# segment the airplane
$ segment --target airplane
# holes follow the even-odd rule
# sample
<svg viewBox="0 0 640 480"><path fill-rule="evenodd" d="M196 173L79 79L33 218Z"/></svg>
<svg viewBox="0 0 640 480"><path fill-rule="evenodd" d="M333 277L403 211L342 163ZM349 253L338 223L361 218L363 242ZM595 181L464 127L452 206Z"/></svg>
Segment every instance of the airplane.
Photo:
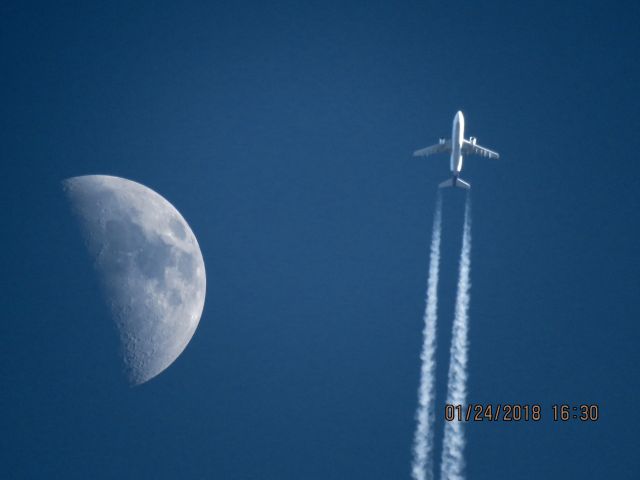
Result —
<svg viewBox="0 0 640 480"><path fill-rule="evenodd" d="M464 117L462 112L458 111L453 120L452 134L451 139L440 138L439 143L413 152L413 156L417 156L426 157L434 154L451 151L450 164L452 178L440 183L438 188L451 187L456 187L466 189L470 189L471 185L463 180L459 177L462 167L464 154L474 154L489 158L495 159L499 159L499 154L477 144L476 137L470 137L468 140L464 138Z"/></svg>

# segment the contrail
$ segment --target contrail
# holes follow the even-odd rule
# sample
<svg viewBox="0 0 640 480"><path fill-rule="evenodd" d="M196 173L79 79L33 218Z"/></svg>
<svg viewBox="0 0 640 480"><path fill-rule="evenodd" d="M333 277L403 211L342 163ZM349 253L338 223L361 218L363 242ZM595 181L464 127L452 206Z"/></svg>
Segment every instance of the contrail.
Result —
<svg viewBox="0 0 640 480"><path fill-rule="evenodd" d="M439 191L434 215L431 245L430 250L430 261L426 297L426 303L424 315L423 342L421 357L422 361L420 383L418 391L418 407L416 413L417 424L414 436L412 470L412 477L416 480L430 480L434 478L432 453L434 433L435 375L436 362L435 358L436 344L437 308L438 300L437 296L440 256L442 199Z"/></svg>
<svg viewBox="0 0 640 480"><path fill-rule="evenodd" d="M462 245L460 260L457 292L450 353L450 362L448 376L447 404L460 405L465 405L466 399L468 348L468 310L470 299L470 266L471 232L470 203L469 196L467 196L464 221ZM464 480L464 450L465 442L463 426L463 422L455 419L445 424L441 467L441 480Z"/></svg>

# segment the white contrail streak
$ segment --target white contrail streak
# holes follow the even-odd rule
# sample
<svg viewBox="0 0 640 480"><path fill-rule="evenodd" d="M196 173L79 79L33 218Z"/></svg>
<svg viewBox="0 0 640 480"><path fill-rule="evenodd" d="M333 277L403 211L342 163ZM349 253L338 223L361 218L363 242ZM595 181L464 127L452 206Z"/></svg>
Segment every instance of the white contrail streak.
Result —
<svg viewBox="0 0 640 480"><path fill-rule="evenodd" d="M470 203L469 197L467 197L465 213L457 292L451 344L447 394L447 404L463 405L463 412L466 401L468 348L468 310L470 299L470 266L471 232ZM465 439L464 435L463 422L456 419L445 424L441 469L441 480L464 480L463 474L465 465L464 456Z"/></svg>
<svg viewBox="0 0 640 480"><path fill-rule="evenodd" d="M416 480L430 480L434 479L432 453L434 436L433 427L434 423L435 385L437 308L438 299L437 295L439 272L441 232L441 217L442 205L440 192L438 192L436 207L434 214L432 236L430 251L430 260L424 317L423 338L423 343L421 355L421 374L418 392L418 407L416 413L417 424L414 436L412 471L412 477Z"/></svg>

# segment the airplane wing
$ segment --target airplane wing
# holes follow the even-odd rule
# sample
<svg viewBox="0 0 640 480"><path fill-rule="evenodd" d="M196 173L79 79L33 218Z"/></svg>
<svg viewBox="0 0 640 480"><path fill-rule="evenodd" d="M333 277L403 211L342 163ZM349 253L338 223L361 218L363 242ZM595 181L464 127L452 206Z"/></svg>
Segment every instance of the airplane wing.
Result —
<svg viewBox="0 0 640 480"><path fill-rule="evenodd" d="M421 156L426 157L438 153L447 152L451 150L451 140L444 140L439 143L422 149L416 150L413 154L413 156Z"/></svg>
<svg viewBox="0 0 640 480"><path fill-rule="evenodd" d="M468 154L473 154L488 158L494 159L498 159L499 155L498 153L481 146L475 143L475 137L470 141L465 139L463 145L462 149L463 153Z"/></svg>

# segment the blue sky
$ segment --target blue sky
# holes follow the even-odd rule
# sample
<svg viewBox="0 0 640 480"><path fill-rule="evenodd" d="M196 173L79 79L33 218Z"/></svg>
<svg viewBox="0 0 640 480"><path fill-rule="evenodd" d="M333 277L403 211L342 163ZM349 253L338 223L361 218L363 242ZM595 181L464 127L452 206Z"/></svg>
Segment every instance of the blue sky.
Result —
<svg viewBox="0 0 640 480"><path fill-rule="evenodd" d="M51 4L5 2L0 11L3 110L0 140L3 167L2 316L0 336L1 412L0 471L5 478L373 479L409 477L430 232L436 184L447 177L447 158L413 159L410 152L448 134L456 110L465 112L468 134L501 153L499 162L469 157L462 175L472 183L473 223L469 401L541 403L549 414L552 403L598 403L602 414L597 424L555 423L548 417L538 423L468 425L467 478L637 478L638 317L638 165L633 154L638 130L638 5L543 2L530 6L505 2L237 2L131 5L127 2ZM87 255L59 186L64 177L98 173L117 175L143 183L163 195L183 214L198 238L207 268L207 297L200 325L184 354L158 378L131 390L117 365L115 333ZM456 190L445 194L437 402L442 403L464 199Z"/></svg>

